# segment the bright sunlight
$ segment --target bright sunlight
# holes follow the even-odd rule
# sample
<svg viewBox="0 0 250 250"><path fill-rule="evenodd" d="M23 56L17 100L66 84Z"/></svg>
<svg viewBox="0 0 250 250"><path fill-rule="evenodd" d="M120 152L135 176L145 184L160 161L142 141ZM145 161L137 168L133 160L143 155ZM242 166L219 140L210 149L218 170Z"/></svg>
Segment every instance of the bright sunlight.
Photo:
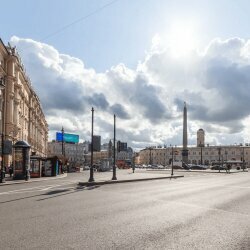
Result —
<svg viewBox="0 0 250 250"><path fill-rule="evenodd" d="M178 58L181 57L185 57L191 54L191 52L192 52L197 49L198 43L198 42L195 30L193 25L189 23L175 23L171 28L167 38L168 38L168 42L170 50L171 51L173 56Z"/></svg>

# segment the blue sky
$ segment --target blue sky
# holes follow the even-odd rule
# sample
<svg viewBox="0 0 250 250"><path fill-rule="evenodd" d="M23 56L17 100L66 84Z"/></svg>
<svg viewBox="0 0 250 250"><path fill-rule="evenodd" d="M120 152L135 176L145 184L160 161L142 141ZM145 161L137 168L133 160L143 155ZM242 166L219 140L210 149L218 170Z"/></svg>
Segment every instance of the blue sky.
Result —
<svg viewBox="0 0 250 250"><path fill-rule="evenodd" d="M226 38L231 37L235 37L248 38L250 31L249 22L250 24L250 5L249 1L231 1L227 0L211 1L205 1L151 0L118 0L111 5L86 19L77 23L49 38L43 39L50 34L56 32L66 25L89 14L112 1L104 0L42 0L34 1L28 0L20 1L16 0L10 5L7 0L1 2L2 9L0 18L1 26L1 31L0 35L5 42L9 41L11 36L15 35L24 38L29 38L39 41L45 42L55 47L62 53L69 54L84 60L86 67L92 67L98 71L103 71L118 63L122 62L131 67L135 67L138 61L143 59L146 50L149 50L152 38L156 33L167 35L171 26L178 22L184 23L191 21L196 27L196 39L199 40L200 46L204 46L211 40L216 37Z"/></svg>
<svg viewBox="0 0 250 250"><path fill-rule="evenodd" d="M55 138L55 132L60 130L63 124L66 132L79 134L81 139L90 140L90 112L92 105L96 110L95 134L100 134L105 142L112 138L113 114L117 114L117 139L128 142L131 147L140 148L151 145L165 144L181 145L183 101L187 101L188 110L189 144L196 144L196 131L202 127L206 133L206 144L229 144L250 142L250 130L248 125L250 121L250 41L250 2L241 0L237 1L222 0L218 1L138 0L119 0L115 1L101 0L55 0L17 1L10 3L2 0L0 20L1 26L0 36L5 43L10 41L12 45L17 47L35 89L42 103L50 131L50 139ZM96 13L64 29L64 27L94 12Z"/></svg>

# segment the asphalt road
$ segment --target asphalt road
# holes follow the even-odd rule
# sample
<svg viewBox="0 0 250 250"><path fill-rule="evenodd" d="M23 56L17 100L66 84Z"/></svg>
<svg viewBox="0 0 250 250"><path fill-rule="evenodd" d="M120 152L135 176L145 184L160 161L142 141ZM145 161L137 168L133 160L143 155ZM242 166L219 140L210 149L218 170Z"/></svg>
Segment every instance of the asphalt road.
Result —
<svg viewBox="0 0 250 250"><path fill-rule="evenodd" d="M185 173L185 178L148 181L89 187L77 187L76 182L82 179L83 173L70 175L66 178L35 183L13 185L0 187L0 249L250 249L250 172L231 174L219 174Z"/></svg>

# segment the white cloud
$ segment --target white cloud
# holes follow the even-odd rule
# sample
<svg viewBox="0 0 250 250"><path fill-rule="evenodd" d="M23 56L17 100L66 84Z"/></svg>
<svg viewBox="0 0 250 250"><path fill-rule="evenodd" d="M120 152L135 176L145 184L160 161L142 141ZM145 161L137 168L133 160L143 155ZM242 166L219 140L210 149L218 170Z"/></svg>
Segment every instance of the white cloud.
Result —
<svg viewBox="0 0 250 250"><path fill-rule="evenodd" d="M214 39L201 54L193 51L191 56L180 58L173 57L169 48L164 48L164 44L159 35L153 38L152 48L145 56L136 69L130 69L123 64L116 65L106 72L96 73L94 69L85 68L84 61L61 53L51 46L30 39L12 38L10 42L18 48L36 91L41 100L50 128L50 139L54 138L55 132L60 130L63 124L67 132L79 133L81 138L89 140L91 120L91 107L95 107L95 133L101 134L107 140L113 137L113 113L117 113L117 121L118 139L125 140L132 146L143 147L151 143L179 145L182 141L182 110L184 100L188 103L189 134L190 144L195 144L197 128L203 127L206 131L207 143L232 143L249 138L247 124L250 114L249 108L250 102L250 42L239 38L234 38L226 40Z"/></svg>

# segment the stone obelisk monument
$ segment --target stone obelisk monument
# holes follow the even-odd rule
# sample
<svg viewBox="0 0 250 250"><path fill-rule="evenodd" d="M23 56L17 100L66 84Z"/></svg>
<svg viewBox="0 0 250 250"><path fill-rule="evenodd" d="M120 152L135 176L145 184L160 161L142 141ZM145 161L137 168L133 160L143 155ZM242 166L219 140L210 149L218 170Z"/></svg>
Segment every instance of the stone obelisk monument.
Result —
<svg viewBox="0 0 250 250"><path fill-rule="evenodd" d="M184 102L183 119L183 142L182 157L182 161L184 164L188 164L188 147L187 130L187 111L186 102Z"/></svg>

